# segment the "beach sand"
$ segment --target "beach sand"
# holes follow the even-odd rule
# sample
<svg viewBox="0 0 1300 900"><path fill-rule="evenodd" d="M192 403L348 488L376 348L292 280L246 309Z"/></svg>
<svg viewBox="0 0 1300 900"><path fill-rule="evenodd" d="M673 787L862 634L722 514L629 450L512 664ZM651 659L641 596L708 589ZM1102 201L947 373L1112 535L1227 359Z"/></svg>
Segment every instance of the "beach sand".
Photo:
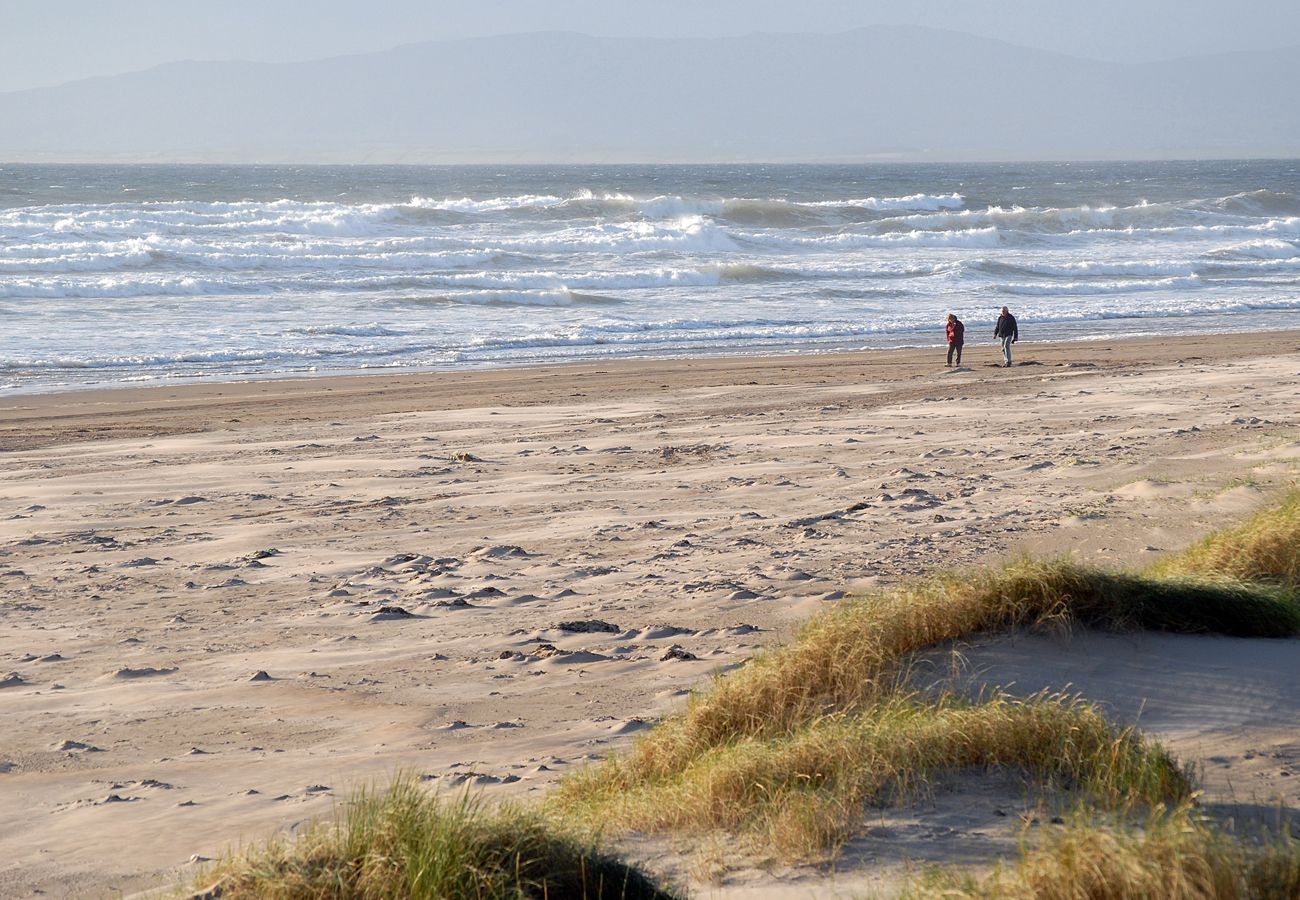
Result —
<svg viewBox="0 0 1300 900"><path fill-rule="evenodd" d="M350 789L407 770L443 788L481 787L487 796L534 796L566 771L624 745L714 674L735 666L846 592L941 568L975 565L1022 552L1070 552L1087 561L1138 566L1248 512L1300 473L1300 332L1017 346L1019 366L997 369L992 346L968 346L965 370L945 370L941 350L607 363L546 368L178 385L0 399L0 858L0 896L89 896L138 891L190 877L201 860L329 814ZM1141 635L1128 637L1020 638L964 648L971 677L1031 690L1072 685L1205 765L1211 803L1300 807L1297 676L1297 643ZM889 883L913 860L975 862L1015 849L1014 804L1026 802L1022 785L956 781L916 808L867 812L867 828L835 870L738 865L700 895L823 896ZM629 845L683 879L711 868L676 844Z"/></svg>

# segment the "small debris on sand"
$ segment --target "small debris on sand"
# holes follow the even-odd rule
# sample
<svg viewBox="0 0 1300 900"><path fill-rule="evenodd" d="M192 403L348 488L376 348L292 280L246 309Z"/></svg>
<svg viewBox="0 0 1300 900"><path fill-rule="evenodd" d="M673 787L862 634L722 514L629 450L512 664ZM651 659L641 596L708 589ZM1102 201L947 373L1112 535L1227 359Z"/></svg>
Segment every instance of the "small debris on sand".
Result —
<svg viewBox="0 0 1300 900"><path fill-rule="evenodd" d="M577 620L558 623L555 627L562 631L578 633L619 633L622 629L606 621L593 619L594 620Z"/></svg>

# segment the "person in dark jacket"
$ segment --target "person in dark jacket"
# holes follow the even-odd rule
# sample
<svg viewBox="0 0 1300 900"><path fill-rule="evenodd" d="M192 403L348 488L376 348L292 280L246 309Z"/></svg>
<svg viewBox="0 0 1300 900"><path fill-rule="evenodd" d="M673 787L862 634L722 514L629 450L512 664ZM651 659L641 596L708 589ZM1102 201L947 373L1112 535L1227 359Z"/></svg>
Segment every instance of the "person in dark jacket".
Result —
<svg viewBox="0 0 1300 900"><path fill-rule="evenodd" d="M1015 317L1009 312L1008 308L1004 306L998 319L993 333L995 337L1001 340L1005 366L1009 368L1012 364L1012 355L1011 348L1012 344L1018 341L1018 326Z"/></svg>
<svg viewBox="0 0 1300 900"><path fill-rule="evenodd" d="M947 317L946 332L948 349L947 356L947 366L951 368L954 364L954 353L956 366L960 367L962 351L964 342L964 325L954 314L949 313Z"/></svg>

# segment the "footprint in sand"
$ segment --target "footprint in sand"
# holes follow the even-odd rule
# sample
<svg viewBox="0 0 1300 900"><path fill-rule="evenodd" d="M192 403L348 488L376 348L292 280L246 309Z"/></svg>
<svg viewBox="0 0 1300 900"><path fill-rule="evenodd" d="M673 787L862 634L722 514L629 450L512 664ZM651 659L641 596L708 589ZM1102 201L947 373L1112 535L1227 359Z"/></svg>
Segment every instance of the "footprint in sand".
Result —
<svg viewBox="0 0 1300 900"><path fill-rule="evenodd" d="M570 666L582 665L611 660L611 657L584 650L569 651L556 648L552 645L546 644L532 651L531 655L540 660L542 665L547 667Z"/></svg>
<svg viewBox="0 0 1300 900"><path fill-rule="evenodd" d="M104 752L101 748L82 741L68 739L61 742L52 748L56 752L78 752L93 753Z"/></svg>
<svg viewBox="0 0 1300 900"><path fill-rule="evenodd" d="M124 680L154 677L170 674L177 671L176 667L165 668L145 667L137 668L123 667L108 675L107 677Z"/></svg>
<svg viewBox="0 0 1300 900"><path fill-rule="evenodd" d="M533 556L518 545L497 545L473 551L470 555L482 559L523 558Z"/></svg>
<svg viewBox="0 0 1300 900"><path fill-rule="evenodd" d="M429 601L445 599L451 599L460 596L459 592L450 588L439 587L421 590L419 594L420 599L424 601Z"/></svg>
<svg viewBox="0 0 1300 900"><path fill-rule="evenodd" d="M474 787L482 787L514 783L521 780L519 776L511 774L500 776L478 772L458 772L445 775L424 776L428 779L441 779L444 783L454 786L459 786L468 784Z"/></svg>
<svg viewBox="0 0 1300 900"><path fill-rule="evenodd" d="M373 623L420 618L426 618L417 615L400 606L381 606L371 615L367 618L368 622Z"/></svg>
<svg viewBox="0 0 1300 900"><path fill-rule="evenodd" d="M638 631L626 632L620 636L619 640L628 640L651 641L685 635L696 635L695 630L663 624L655 624Z"/></svg>
<svg viewBox="0 0 1300 900"><path fill-rule="evenodd" d="M493 586L487 586L468 592L464 597L471 599L500 598L506 596L506 592Z"/></svg>

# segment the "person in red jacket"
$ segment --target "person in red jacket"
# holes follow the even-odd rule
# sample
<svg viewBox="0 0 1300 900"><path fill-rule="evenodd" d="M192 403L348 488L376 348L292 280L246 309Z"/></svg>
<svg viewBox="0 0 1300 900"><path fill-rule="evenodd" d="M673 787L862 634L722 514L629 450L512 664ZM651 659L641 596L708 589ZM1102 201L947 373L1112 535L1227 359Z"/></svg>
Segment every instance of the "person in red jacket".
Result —
<svg viewBox="0 0 1300 900"><path fill-rule="evenodd" d="M964 342L964 325L954 314L948 313L946 329L948 349L947 358L947 366L951 368L954 364L954 354L956 366L960 367L962 351Z"/></svg>

